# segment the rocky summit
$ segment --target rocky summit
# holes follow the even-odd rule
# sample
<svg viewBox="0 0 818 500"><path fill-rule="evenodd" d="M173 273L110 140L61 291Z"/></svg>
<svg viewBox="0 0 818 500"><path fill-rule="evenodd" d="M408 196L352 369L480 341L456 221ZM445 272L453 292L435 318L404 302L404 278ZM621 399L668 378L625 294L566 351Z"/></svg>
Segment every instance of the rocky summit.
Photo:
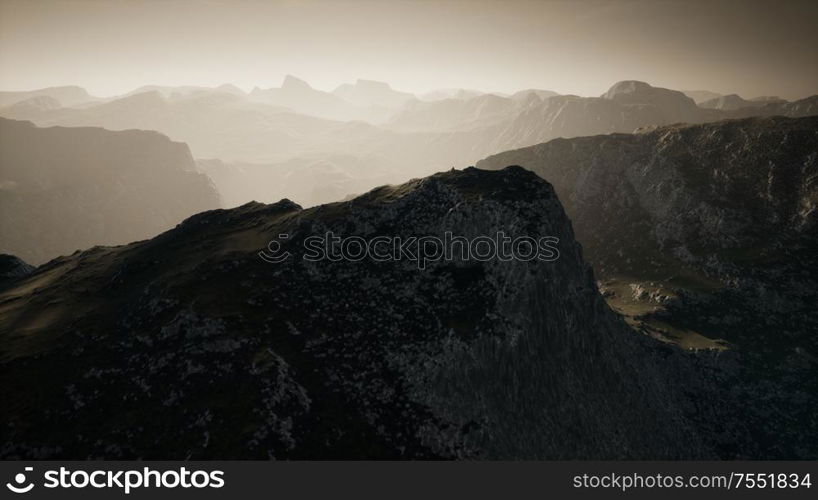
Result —
<svg viewBox="0 0 818 500"><path fill-rule="evenodd" d="M714 438L733 440L740 431L713 430L701 421L724 414L717 393L721 371L710 354L693 355L635 332L606 306L552 186L524 168L512 167L497 171L455 170L399 185L379 188L350 201L305 209L286 200L270 205L251 203L234 209L203 212L153 239L117 247L98 247L53 261L19 277L0 292L0 345L4 426L0 454L5 458L152 458L175 459L240 458L610 458L656 459L717 457L721 452ZM557 237L557 260L468 260L460 255L428 262L423 270L410 260L304 260L304 239L330 231L339 236L444 236L447 230L470 239L503 231L510 236ZM291 256L273 264L259 257L273 239Z"/></svg>

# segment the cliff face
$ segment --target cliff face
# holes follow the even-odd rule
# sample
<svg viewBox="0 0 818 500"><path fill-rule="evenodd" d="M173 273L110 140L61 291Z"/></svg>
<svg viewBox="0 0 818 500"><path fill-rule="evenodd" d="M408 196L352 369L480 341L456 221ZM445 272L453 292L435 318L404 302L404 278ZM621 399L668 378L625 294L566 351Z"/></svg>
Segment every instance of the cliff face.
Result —
<svg viewBox="0 0 818 500"><path fill-rule="evenodd" d="M206 176L196 172L194 162L186 145L172 142L157 132L135 131L113 132L97 128L38 128L28 122L0 119L0 251L16 255L33 264L40 264L54 257L99 244L120 244L150 237L170 228L189 215L219 206L219 196Z"/></svg>
<svg viewBox="0 0 818 500"><path fill-rule="evenodd" d="M809 430L818 415L818 310L818 189L818 118L771 117L697 125L656 128L632 135L619 134L559 140L490 157L478 163L479 168L495 169L512 163L525 166L553 184L611 305L624 314L640 330L671 342L716 340L703 345L735 353L738 361L728 391L736 398L736 419L742 419L757 437L752 456L818 456L818 441Z"/></svg>
<svg viewBox="0 0 818 500"><path fill-rule="evenodd" d="M495 169L510 164L523 165L553 184L596 271L602 275L620 272L635 272L646 267L669 269L685 265L726 272L733 259L731 253L752 249L772 249L793 238L804 238L814 235L818 221L818 117L795 119L775 117L722 122L692 126L677 126L657 128L633 135L618 134L557 140L531 147L499 154L478 162L480 168Z"/></svg>
<svg viewBox="0 0 818 500"><path fill-rule="evenodd" d="M605 306L552 186L521 168L454 171L373 191L351 201L304 210L287 200L271 205L254 204L199 214L152 240L117 248L99 248L51 262L0 294L0 344L4 385L4 457L289 458L668 458L715 456L710 430L701 431L693 415L710 415L721 402L709 393L718 385L706 358L696 358L635 333ZM557 261L464 260L458 256L429 262L422 271L413 260L304 261L304 238L329 232L344 237L444 236L446 230L470 238L505 234L559 237ZM293 255L276 265L263 261L257 253L275 239ZM673 382L681 377L697 388L694 392ZM31 391L27 380L38 380L36 392Z"/></svg>

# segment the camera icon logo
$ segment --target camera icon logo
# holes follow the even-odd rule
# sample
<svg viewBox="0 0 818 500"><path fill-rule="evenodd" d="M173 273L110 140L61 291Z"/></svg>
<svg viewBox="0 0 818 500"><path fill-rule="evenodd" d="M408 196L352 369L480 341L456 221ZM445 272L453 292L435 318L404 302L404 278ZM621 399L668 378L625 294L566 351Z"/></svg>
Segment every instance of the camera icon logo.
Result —
<svg viewBox="0 0 818 500"><path fill-rule="evenodd" d="M11 483L5 483L8 489L15 493L26 493L30 491L34 488L34 484L32 483L25 484L27 479L25 473L19 473L15 475L15 481L16 485ZM29 472L33 471L33 467L25 467L25 471Z"/></svg>

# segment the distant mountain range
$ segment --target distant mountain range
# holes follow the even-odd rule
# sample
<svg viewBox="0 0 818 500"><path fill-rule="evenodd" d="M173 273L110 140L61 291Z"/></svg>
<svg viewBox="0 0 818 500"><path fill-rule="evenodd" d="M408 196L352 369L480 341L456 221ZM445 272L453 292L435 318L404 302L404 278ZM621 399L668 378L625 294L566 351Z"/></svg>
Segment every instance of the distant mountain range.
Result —
<svg viewBox="0 0 818 500"><path fill-rule="evenodd" d="M744 108L760 107L770 104L784 104L788 101L775 96L766 96L750 100L746 100L735 94L720 96L700 103L699 105L704 108L726 110L738 110Z"/></svg>
<svg viewBox="0 0 818 500"><path fill-rule="evenodd" d="M450 131L484 127L506 119L520 107L517 100L490 94L486 94L466 99L451 98L438 101L424 101L414 100L409 102L388 124L390 128L401 131L424 132Z"/></svg>
<svg viewBox="0 0 818 500"><path fill-rule="evenodd" d="M14 254L30 263L40 264L52 258L100 244L120 244L151 237L174 226L192 214L220 206L219 195L207 177L197 172L187 145L174 142L156 132L140 131L113 132L99 128L39 128L30 123L0 118L0 253Z"/></svg>
<svg viewBox="0 0 818 500"><path fill-rule="evenodd" d="M759 103L782 102L786 100L778 96L760 96L749 99L744 99L736 94L724 94L703 90L695 90L693 91L681 91L686 95L692 99L700 106L710 108L715 107L714 104L719 102L719 98L727 98L727 101L734 101L734 109L747 106L753 106Z"/></svg>
<svg viewBox="0 0 818 500"><path fill-rule="evenodd" d="M399 182L447 168L472 164L488 155L545 142L552 139L635 131L641 128L680 123L698 123L753 116L807 116L818 113L818 96L790 103L770 97L747 101L729 96L716 97L718 102L698 105L684 93L635 81L618 82L599 98L556 94L546 90L530 89L507 95L455 92L442 100L424 101L379 82L362 80L336 88L334 92L323 92L290 75L279 88L257 89L248 94L228 84L212 89L197 87L144 87L138 92L114 99L67 107L47 95L29 95L26 100L0 108L0 116L31 121L42 126L96 126L115 130L142 129L159 131L174 140L188 143L195 158L212 160L208 171L220 190L232 192L227 198L239 204L259 197L259 181L282 187L290 181L282 175L304 165L334 165L332 176L313 175L314 190L296 189L297 201L307 206L328 201L330 196L360 193L382 181ZM261 176L262 170L250 166L279 165ZM274 187L263 192L282 193L287 190Z"/></svg>
<svg viewBox="0 0 818 500"><path fill-rule="evenodd" d="M722 94L710 91L704 90L683 90L682 93L694 100L698 104L702 103L702 102L717 98L722 96Z"/></svg>
<svg viewBox="0 0 818 500"><path fill-rule="evenodd" d="M464 100L473 98L482 95L487 94L487 92L469 89L447 88L449 89L439 89L424 93L417 97L424 101L433 101L449 99L459 99ZM502 96L501 94L496 94Z"/></svg>
<svg viewBox="0 0 818 500"><path fill-rule="evenodd" d="M315 154L345 153L371 147L378 135L386 133L373 126L360 122L336 122L293 112L288 108L252 101L245 97L222 91L194 92L188 95L176 93L170 98L156 89L83 108L64 108L37 111L28 108L22 113L8 108L0 109L0 115L11 118L31 120L39 125L86 126L98 126L113 130L141 129L158 131L176 140L187 143L197 157L247 161L281 161L294 157Z"/></svg>
<svg viewBox="0 0 818 500"><path fill-rule="evenodd" d="M401 107L409 100L414 99L414 95L410 93L395 91L386 83L368 80L359 79L355 84L344 84L336 88L332 93L351 103L358 106L376 106L391 109L395 109Z"/></svg>
<svg viewBox="0 0 818 500"><path fill-rule="evenodd" d="M37 97L47 97L57 102L62 106L74 106L90 102L101 100L92 96L83 88L76 86L63 86L61 87L53 87L30 91L0 91L0 107L9 106L22 101Z"/></svg>
<svg viewBox="0 0 818 500"><path fill-rule="evenodd" d="M350 120L359 119L364 116L363 111L358 109L355 105L332 93L315 90L306 82L288 74L280 88L261 89L256 87L250 94L250 98L254 101L290 108L294 111L327 119Z"/></svg>

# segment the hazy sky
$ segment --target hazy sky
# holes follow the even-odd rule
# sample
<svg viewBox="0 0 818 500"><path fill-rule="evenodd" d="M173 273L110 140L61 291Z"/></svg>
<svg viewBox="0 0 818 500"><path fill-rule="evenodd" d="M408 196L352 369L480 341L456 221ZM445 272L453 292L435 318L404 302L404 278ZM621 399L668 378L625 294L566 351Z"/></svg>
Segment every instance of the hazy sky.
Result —
<svg viewBox="0 0 818 500"><path fill-rule="evenodd" d="M773 94L795 99L818 92L818 1L701 1L691 0L611 1L581 0L567 2L496 0L492 1L360 1L244 1L240 0L158 1L0 0L0 89L17 90L78 83L97 95L115 95L145 84L182 85L217 85L228 81L244 88L278 86L286 73L297 75L318 88L330 90L339 84L361 78L389 81L395 89L420 92L449 86L506 92L533 87L583 95L599 95L617 80L634 79L677 89L705 89L749 97Z"/></svg>

